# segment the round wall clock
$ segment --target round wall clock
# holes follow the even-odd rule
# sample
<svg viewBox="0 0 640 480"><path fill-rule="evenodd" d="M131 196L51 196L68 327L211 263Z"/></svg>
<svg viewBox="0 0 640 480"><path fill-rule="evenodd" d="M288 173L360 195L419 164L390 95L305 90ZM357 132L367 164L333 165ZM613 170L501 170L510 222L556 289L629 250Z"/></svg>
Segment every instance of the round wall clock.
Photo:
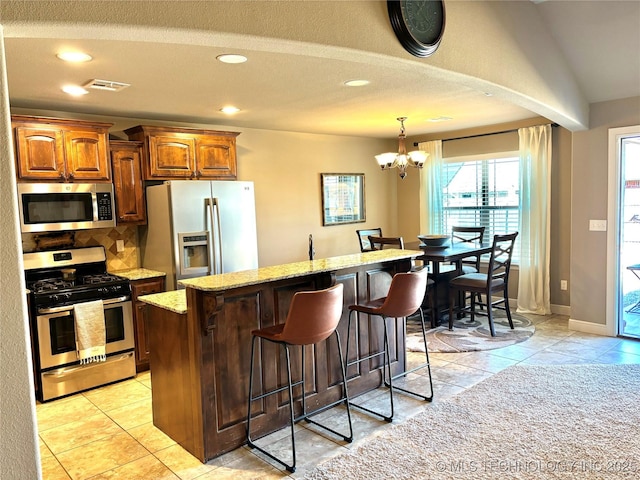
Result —
<svg viewBox="0 0 640 480"><path fill-rule="evenodd" d="M418 57L426 57L432 55L438 47L443 35L445 24L445 9L443 0L388 0L387 5L391 24L396 35L403 47L411 54Z"/></svg>

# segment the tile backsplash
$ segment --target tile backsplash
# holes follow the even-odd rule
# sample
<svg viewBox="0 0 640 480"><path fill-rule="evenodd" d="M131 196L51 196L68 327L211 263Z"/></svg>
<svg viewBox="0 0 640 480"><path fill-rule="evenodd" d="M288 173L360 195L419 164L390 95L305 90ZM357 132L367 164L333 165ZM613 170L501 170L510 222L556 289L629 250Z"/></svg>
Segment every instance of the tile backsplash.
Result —
<svg viewBox="0 0 640 480"><path fill-rule="evenodd" d="M108 271L120 270L140 267L139 261L138 242L138 228L135 226L120 226L113 228L78 230L72 233L73 247L77 248L82 247L97 246L101 245L105 247L107 259L107 267ZM24 252L38 251L38 234L22 234L22 244ZM124 244L124 252L117 252L116 240L122 240ZM68 232L59 234L68 236ZM50 236L53 234L46 234Z"/></svg>

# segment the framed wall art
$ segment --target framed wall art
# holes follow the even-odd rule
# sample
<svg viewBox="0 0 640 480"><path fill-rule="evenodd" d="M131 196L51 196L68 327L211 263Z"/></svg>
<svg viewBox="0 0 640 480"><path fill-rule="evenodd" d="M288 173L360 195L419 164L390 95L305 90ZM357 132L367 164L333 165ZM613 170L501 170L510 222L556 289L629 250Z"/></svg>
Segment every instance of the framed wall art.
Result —
<svg viewBox="0 0 640 480"><path fill-rule="evenodd" d="M321 173L321 180L323 221L323 226L335 225L352 223L365 222L366 217L365 212L365 181L363 173Z"/></svg>

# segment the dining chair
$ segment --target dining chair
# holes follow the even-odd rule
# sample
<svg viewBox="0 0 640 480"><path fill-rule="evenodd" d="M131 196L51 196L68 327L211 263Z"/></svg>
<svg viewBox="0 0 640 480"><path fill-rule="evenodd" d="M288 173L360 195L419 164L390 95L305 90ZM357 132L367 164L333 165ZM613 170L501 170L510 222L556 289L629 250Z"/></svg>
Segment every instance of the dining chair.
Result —
<svg viewBox="0 0 640 480"><path fill-rule="evenodd" d="M401 249L405 249L404 244L403 237L386 237L369 235L368 239L372 250L382 250L386 246Z"/></svg>
<svg viewBox="0 0 640 480"><path fill-rule="evenodd" d="M289 312L284 323L258 329L252 331L251 363L250 368L246 434L248 446L256 449L282 465L290 472L294 472L296 467L296 450L294 428L295 423L304 420L326 430L350 443L353 439L353 432L347 386L345 362L342 353L342 347L337 327L342 315L344 299L343 295L344 287L342 283L323 290L296 292L291 300ZM305 350L307 345L313 345L328 339L331 335L335 335L342 376L342 396L331 404L307 413L305 379ZM288 389L288 400L291 437L292 463L288 464L274 454L255 444L251 436L251 407L253 402ZM253 392L255 353L258 340L272 342L282 346L285 354L287 375L287 384L255 396ZM349 427L348 435L340 433L310 418L314 414L319 413L343 402L345 403ZM301 346L301 380L292 383L290 352L290 346ZM301 384L301 415L295 418L293 388ZM259 364L261 369L264 363L276 363L278 359L260 359ZM257 378L262 379L264 374L260 372Z"/></svg>
<svg viewBox="0 0 640 480"><path fill-rule="evenodd" d="M470 308L465 303L456 308L460 312L468 311L471 316L470 322L474 322L476 314L487 314L492 337L496 335L493 320L493 307L505 310L511 329L514 328L508 301L508 282L514 245L518 232L502 235L494 235L487 273L474 272L457 276L449 281L449 330L453 330L453 325L456 295L460 292L483 293L486 297L487 312L480 313L475 311L476 303L476 297L472 294ZM497 300L492 300L492 293L502 293L501 298Z"/></svg>
<svg viewBox="0 0 640 480"><path fill-rule="evenodd" d="M361 252L365 252L372 251L373 249L369 241L369 236L371 235L379 237L383 236L382 235L382 228L373 228L371 229L362 229L356 230L356 234L357 234Z"/></svg>
<svg viewBox="0 0 640 480"><path fill-rule="evenodd" d="M429 402L433 400L433 389L426 336L426 331L423 312L421 308L428 282L428 274L426 269L421 270L394 274L386 297L380 298L349 306L349 314L346 357L347 367L382 356L383 361L380 367L382 371L382 384L389 388L390 408L390 413L386 414L349 401L351 405L391 422L394 415L394 405L393 392L397 390L414 396ZM423 338L425 349L425 362L408 370L404 369L401 373L392 376L387 320L405 318L419 311ZM349 361L349 351L352 317L356 313L356 331L359 330L359 322L368 318L381 318L383 323L383 350L360 358L356 352L356 359ZM425 367L427 367L430 389L427 395L393 385L393 381Z"/></svg>
<svg viewBox="0 0 640 480"><path fill-rule="evenodd" d="M461 243L464 244L471 244L475 246L482 245L484 234L486 227L480 226L452 226L451 237L452 245ZM481 255L472 255L461 260L461 268L463 274L480 272ZM482 307L482 300L480 292L475 294L481 309ZM470 299L472 294L460 300L466 304L467 299Z"/></svg>

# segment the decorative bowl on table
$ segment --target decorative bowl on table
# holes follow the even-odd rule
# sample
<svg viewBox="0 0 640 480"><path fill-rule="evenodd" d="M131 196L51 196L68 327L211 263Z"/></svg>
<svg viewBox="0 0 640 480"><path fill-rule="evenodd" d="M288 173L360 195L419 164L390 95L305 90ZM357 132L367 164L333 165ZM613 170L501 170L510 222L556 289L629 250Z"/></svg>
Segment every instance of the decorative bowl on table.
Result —
<svg viewBox="0 0 640 480"><path fill-rule="evenodd" d="M423 246L430 247L444 247L447 243L450 238L449 235L436 234L432 235L418 235L419 240L421 241Z"/></svg>

